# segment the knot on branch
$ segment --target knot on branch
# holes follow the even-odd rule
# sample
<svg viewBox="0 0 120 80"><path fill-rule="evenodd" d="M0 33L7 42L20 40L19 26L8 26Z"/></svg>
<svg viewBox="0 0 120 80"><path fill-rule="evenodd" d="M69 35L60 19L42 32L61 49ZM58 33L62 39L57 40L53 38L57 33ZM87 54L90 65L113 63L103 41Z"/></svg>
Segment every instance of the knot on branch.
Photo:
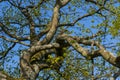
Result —
<svg viewBox="0 0 120 80"><path fill-rule="evenodd" d="M120 56L116 57L116 61L115 59L116 64L120 64Z"/></svg>

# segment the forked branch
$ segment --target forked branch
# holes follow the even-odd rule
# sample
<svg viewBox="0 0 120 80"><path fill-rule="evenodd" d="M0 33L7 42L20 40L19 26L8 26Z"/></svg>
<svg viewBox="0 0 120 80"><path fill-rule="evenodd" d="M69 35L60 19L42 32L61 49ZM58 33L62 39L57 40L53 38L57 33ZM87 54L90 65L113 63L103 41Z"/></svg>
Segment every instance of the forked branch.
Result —
<svg viewBox="0 0 120 80"><path fill-rule="evenodd" d="M78 40L76 36L76 39L71 36L69 36L65 34L64 34L60 36L59 35L59 39L65 40L77 51L83 56L87 58L92 58L96 57L101 56L107 61L111 64L119 68L120 68L120 63L119 65L120 61L120 58L119 57L115 57L113 54L113 53L110 52L105 49L104 46L103 46L98 42L93 40L89 40L79 39L78 37ZM93 44L94 42L94 46L98 47L98 49L96 52L95 50L93 54L89 54L91 53L86 49L79 45L82 44L89 45ZM78 41L79 40L81 41Z"/></svg>

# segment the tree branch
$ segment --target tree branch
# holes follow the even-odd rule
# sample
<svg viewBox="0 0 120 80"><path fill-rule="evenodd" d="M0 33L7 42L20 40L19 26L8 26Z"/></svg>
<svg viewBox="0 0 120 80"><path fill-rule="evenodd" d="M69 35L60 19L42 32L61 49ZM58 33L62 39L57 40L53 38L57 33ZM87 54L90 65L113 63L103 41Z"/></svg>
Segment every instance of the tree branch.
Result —
<svg viewBox="0 0 120 80"><path fill-rule="evenodd" d="M36 41L35 36L36 38L35 29L35 25L33 20L31 16L26 8L22 9L20 7L20 9L22 13L27 19L28 20L30 25L29 24L30 28L30 36L31 44L34 44L35 39Z"/></svg>
<svg viewBox="0 0 120 80"><path fill-rule="evenodd" d="M46 25L46 29L41 31L38 35L37 37L40 38L50 30L52 23L50 21L50 23Z"/></svg>
<svg viewBox="0 0 120 80"><path fill-rule="evenodd" d="M57 38L64 40L65 40L76 50L83 56L87 58L94 56L96 56L97 53L97 57L98 56L101 56L107 61L111 64L119 68L120 68L120 56L116 57L113 55L114 54L110 52L105 49L104 46L103 46L98 42L93 40L89 41L91 40L83 40L79 39L75 40L76 39L72 37L65 34L61 35ZM96 50L98 51L93 51L96 52L96 53L94 53L91 55L89 51L86 49L80 46L79 43L81 44L90 45L92 44L100 49ZM81 41L78 41L79 40Z"/></svg>
<svg viewBox="0 0 120 80"><path fill-rule="evenodd" d="M73 39L73 38L68 36L65 34L59 37L65 40L76 50L81 54L83 55L81 56L87 57L89 54L88 50L80 46L77 41Z"/></svg>
<svg viewBox="0 0 120 80"><path fill-rule="evenodd" d="M116 13L112 11L111 10L106 8L105 5L107 0L104 0L103 3L104 4L101 4L93 0L87 0L85 1L90 2L103 8L108 11L113 13L114 14Z"/></svg>
<svg viewBox="0 0 120 80"><path fill-rule="evenodd" d="M38 40L35 33L35 25L31 15L30 14L27 7L25 8L18 6L10 1L8 1L9 3L15 7L17 7L26 18L28 20L30 28L30 38L31 44L35 44L35 41L39 41Z"/></svg>
<svg viewBox="0 0 120 80"><path fill-rule="evenodd" d="M94 38L100 35L104 34L104 32L100 31L97 32L97 33L90 36L84 37L80 37L74 36L73 38L77 40L78 41L85 40L89 40Z"/></svg>
<svg viewBox="0 0 120 80"><path fill-rule="evenodd" d="M74 26L75 24L76 23L80 20L87 17L91 16L96 13L100 11L102 8L99 9L95 11L96 12L86 14L73 21L72 23L64 24L59 24L58 27L63 26Z"/></svg>
<svg viewBox="0 0 120 80"><path fill-rule="evenodd" d="M42 5L44 1L45 3L45 0L40 0L37 5L33 5L35 6L31 5L25 7L28 8L36 8L40 7L41 3Z"/></svg>
<svg viewBox="0 0 120 80"><path fill-rule="evenodd" d="M56 53L56 49L55 48L51 48L49 49L42 50L38 52L37 52L32 56L31 57L30 62L33 63L37 61L41 61L45 56L52 53Z"/></svg>
<svg viewBox="0 0 120 80"><path fill-rule="evenodd" d="M8 30L8 29L4 24L0 22L0 26L3 31L8 35L13 38L18 39L16 40L22 41L29 40L29 37L21 37L14 34L11 34Z"/></svg>
<svg viewBox="0 0 120 80"><path fill-rule="evenodd" d="M58 5L57 0L56 1L56 3L54 9L52 20L50 28L51 28L47 34L46 36L41 43L43 44L48 43L50 42L54 35L56 31L58 23L59 13L60 6Z"/></svg>
<svg viewBox="0 0 120 80"><path fill-rule="evenodd" d="M57 43L52 43L50 44L45 45L33 46L29 49L27 50L32 54L33 54L41 50L43 50L53 48L57 48L61 46Z"/></svg>
<svg viewBox="0 0 120 80"><path fill-rule="evenodd" d="M18 43L26 46L30 46L30 45L18 40L15 40L9 39L3 36L0 36L0 38L1 38L9 42Z"/></svg>
<svg viewBox="0 0 120 80"><path fill-rule="evenodd" d="M66 5L70 0L66 0L66 1L63 0L63 2L59 1L61 0L56 0L56 3L54 9L52 18L51 25L50 29L46 36L41 43L43 44L48 43L50 42L56 32L59 20L59 12L60 8Z"/></svg>
<svg viewBox="0 0 120 80"><path fill-rule="evenodd" d="M49 68L51 66L49 65L48 64L44 62L45 63L41 62L37 62L37 64L33 64L32 66L33 66L36 73L39 73L39 71L45 69L45 68Z"/></svg>
<svg viewBox="0 0 120 80"><path fill-rule="evenodd" d="M5 51L1 53L4 55L0 58L0 60L5 57L6 57L6 56L11 49L16 45L16 43L12 43L14 44Z"/></svg>

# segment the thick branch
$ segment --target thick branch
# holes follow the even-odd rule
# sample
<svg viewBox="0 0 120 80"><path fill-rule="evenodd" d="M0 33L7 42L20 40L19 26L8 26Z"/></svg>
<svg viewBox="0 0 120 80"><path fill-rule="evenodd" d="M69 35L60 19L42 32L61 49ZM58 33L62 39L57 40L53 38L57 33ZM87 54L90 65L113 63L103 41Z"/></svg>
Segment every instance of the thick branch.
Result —
<svg viewBox="0 0 120 80"><path fill-rule="evenodd" d="M65 0L67 1L63 0L63 2L59 1L61 0L56 0L56 3L54 9L52 18L51 25L50 29L45 38L44 40L43 38L42 44L49 43L53 37L56 32L59 21L59 9L67 4L70 0Z"/></svg>
<svg viewBox="0 0 120 80"><path fill-rule="evenodd" d="M75 49L79 52L85 57L89 57L90 55L88 51L84 48L83 48L77 43L80 42L79 43L88 45L95 44L93 45L99 48L98 52L97 50L97 55L101 54L99 55L101 56L107 61L111 64L119 68L120 68L120 63L119 65L120 60L120 56L116 57L113 55L114 54L110 52L105 49L104 46L102 46L99 42L91 40L92 41L86 40L80 40L79 38L80 41L78 41L74 39L73 38L66 35L62 35L64 36L60 36L61 38L67 41L70 45L74 47L74 49ZM96 54L92 54L92 56L94 55Z"/></svg>
<svg viewBox="0 0 120 80"><path fill-rule="evenodd" d="M106 60L110 63L116 66L117 67L119 67L120 67L120 65L118 66L118 65L116 61L117 57L114 56L113 53L111 53L106 50L105 49L102 45L98 44L100 43L96 41L84 40L80 40L82 41L78 41L83 44L88 45L94 44L95 47L96 45L99 49L100 50L96 53L98 53Z"/></svg>
<svg viewBox="0 0 120 80"><path fill-rule="evenodd" d="M59 39L63 39L67 41L71 46L81 54L83 55L81 56L87 57L91 57L91 54L88 52L89 51L79 45L78 43L88 45L95 44L93 45L99 48L99 50L97 50L97 55L99 56L100 53L100 57L101 56L107 61L111 64L119 68L120 68L120 57L119 56L117 57L114 56L113 53L110 52L105 49L104 46L102 46L99 42L91 40L92 41L88 40L81 40L79 39L75 40L73 37L69 36L68 36L64 34L65 35L59 36ZM93 57L95 54L92 54ZM81 41L76 41L78 40L79 40Z"/></svg>
<svg viewBox="0 0 120 80"><path fill-rule="evenodd" d="M28 80L35 80L36 77L38 73L35 72L34 67L32 67L32 65L30 63L30 53L27 51L22 51L20 61L20 67L21 71L20 69L21 73L21 76Z"/></svg>
<svg viewBox="0 0 120 80"><path fill-rule="evenodd" d="M52 22L51 27L51 28L47 34L45 38L44 40L43 38L42 44L47 43L49 43L53 37L55 33L57 28L59 15L59 11L60 7L56 1L56 6L55 4L53 15L52 20L51 24Z"/></svg>
<svg viewBox="0 0 120 80"><path fill-rule="evenodd" d="M104 46L102 46L99 42L91 40L92 41L88 40L82 40L77 42L87 45L95 44L93 45L99 48L99 51L98 49L97 54L99 54L106 60L113 65L120 68L120 65L118 64L120 61L119 57L115 57L113 54L113 53L110 52L105 49Z"/></svg>
<svg viewBox="0 0 120 80"><path fill-rule="evenodd" d="M76 50L80 53L82 54L82 56L86 57L90 54L89 53L87 49L85 49L78 44L78 42L71 37L68 37L68 36L64 34L65 35L60 36L60 38L64 39Z"/></svg>
<svg viewBox="0 0 120 80"><path fill-rule="evenodd" d="M33 46L29 49L27 50L32 54L33 54L41 50L43 50L53 48L57 48L61 46L57 43L52 43L50 44L45 45Z"/></svg>
<svg viewBox="0 0 120 80"><path fill-rule="evenodd" d="M37 63L39 62L35 63L37 62L30 64L30 53L29 52L25 50L26 51L22 51L20 61L21 75L23 77L28 80L35 80L38 75L40 70L45 68L49 67L49 65L43 62L41 62Z"/></svg>
<svg viewBox="0 0 120 80"><path fill-rule="evenodd" d="M56 53L56 49L55 48L51 48L51 49L42 50L38 52L37 52L31 57L30 62L33 63L33 62L42 60L43 58L44 57L49 54L54 53Z"/></svg>
<svg viewBox="0 0 120 80"><path fill-rule="evenodd" d="M49 68L50 67L47 63L43 62L45 63L41 62L36 63L38 64L33 64L34 69L36 73L39 73L39 71L45 69L45 68Z"/></svg>

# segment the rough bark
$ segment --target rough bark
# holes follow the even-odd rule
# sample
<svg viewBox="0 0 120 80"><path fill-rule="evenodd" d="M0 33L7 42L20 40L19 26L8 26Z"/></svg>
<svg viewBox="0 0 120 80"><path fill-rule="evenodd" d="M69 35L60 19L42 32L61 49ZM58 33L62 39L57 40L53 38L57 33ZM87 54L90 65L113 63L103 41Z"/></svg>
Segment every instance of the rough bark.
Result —
<svg viewBox="0 0 120 80"><path fill-rule="evenodd" d="M20 60L20 64L21 72L21 76L28 80L34 80L36 77L35 71L31 64L30 63L30 53L26 51L22 51L21 57Z"/></svg>
<svg viewBox="0 0 120 80"><path fill-rule="evenodd" d="M39 73L39 72L41 69L49 67L47 64L43 63L37 63L31 64L30 61L31 63L30 58L30 53L27 51L22 51L20 61L21 74L21 78L22 77L27 80L35 80Z"/></svg>

